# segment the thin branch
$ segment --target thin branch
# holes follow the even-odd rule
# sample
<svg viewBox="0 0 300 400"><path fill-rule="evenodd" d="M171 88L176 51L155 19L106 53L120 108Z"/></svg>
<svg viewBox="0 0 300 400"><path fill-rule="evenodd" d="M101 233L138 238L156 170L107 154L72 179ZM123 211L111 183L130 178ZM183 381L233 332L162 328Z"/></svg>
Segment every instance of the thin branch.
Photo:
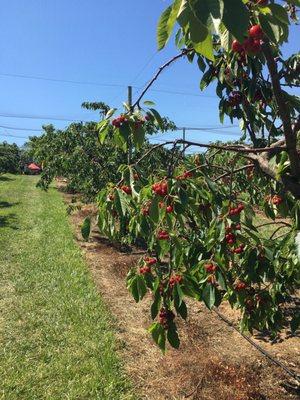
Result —
<svg viewBox="0 0 300 400"><path fill-rule="evenodd" d="M272 234L270 237L270 240L272 240L278 231L281 230L281 229L286 227L284 224L283 226L279 226Z"/></svg>
<svg viewBox="0 0 300 400"><path fill-rule="evenodd" d="M195 50L193 49L183 49L181 53L177 55L172 58L159 68L157 72L154 76L149 82L133 105L132 104L132 109L136 108L134 107L139 107L139 104L142 99L146 93L157 79L162 72L174 62L183 57L187 55L190 52Z"/></svg>
<svg viewBox="0 0 300 400"><path fill-rule="evenodd" d="M136 166L138 164L143 160L149 156L153 151L159 148L169 144L174 144L174 141L168 141L161 143L152 147L138 160L133 164L132 165L132 166Z"/></svg>
<svg viewBox="0 0 300 400"><path fill-rule="evenodd" d="M274 221L272 222L264 223L257 226L254 228L258 228L256 229L267 226L272 225L282 224L286 226L291 227L291 224L288 223L284 221Z"/></svg>
<svg viewBox="0 0 300 400"><path fill-rule="evenodd" d="M242 171L246 169L251 168L255 166L254 164L250 164L243 166L236 169L230 172L225 173L222 175L214 179L214 182L218 182L217 181L222 179L223 178L236 173Z"/></svg>

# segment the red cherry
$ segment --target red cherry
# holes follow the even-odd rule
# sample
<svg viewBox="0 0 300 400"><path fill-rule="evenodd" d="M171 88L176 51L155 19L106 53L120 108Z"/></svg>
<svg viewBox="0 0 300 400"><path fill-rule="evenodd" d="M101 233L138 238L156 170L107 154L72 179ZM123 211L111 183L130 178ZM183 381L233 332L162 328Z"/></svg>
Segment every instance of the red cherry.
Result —
<svg viewBox="0 0 300 400"><path fill-rule="evenodd" d="M213 273L217 270L217 266L211 263L212 264L207 264L204 266L205 270L209 273Z"/></svg>
<svg viewBox="0 0 300 400"><path fill-rule="evenodd" d="M239 42L237 41L239 40L233 40L232 45L232 51L237 52L238 52L238 53L243 51L243 47L241 43Z"/></svg>
<svg viewBox="0 0 300 400"><path fill-rule="evenodd" d="M260 25L253 25L249 30L249 36L254 39L262 39L264 35L264 33Z"/></svg>
<svg viewBox="0 0 300 400"><path fill-rule="evenodd" d="M173 211L174 210L172 205L170 205L166 207L166 212L168 213L172 213Z"/></svg>
<svg viewBox="0 0 300 400"><path fill-rule="evenodd" d="M235 289L238 291L244 290L246 287L247 286L245 282L241 281L238 281L235 286Z"/></svg>
<svg viewBox="0 0 300 400"><path fill-rule="evenodd" d="M169 238L169 236L168 232L164 230L160 230L157 235L158 239L161 240L168 240Z"/></svg>
<svg viewBox="0 0 300 400"><path fill-rule="evenodd" d="M147 208L143 208L142 210L142 214L145 216L149 215L149 209Z"/></svg>
<svg viewBox="0 0 300 400"><path fill-rule="evenodd" d="M127 194L130 195L132 194L132 190L129 186L123 185L122 187L121 185L121 190Z"/></svg>
<svg viewBox="0 0 300 400"><path fill-rule="evenodd" d="M275 205L279 205L283 202L283 198L282 197L278 195L274 195L271 200L271 202Z"/></svg>
<svg viewBox="0 0 300 400"><path fill-rule="evenodd" d="M148 266L149 266L153 265L157 263L157 259L152 257L144 257L144 260Z"/></svg>
<svg viewBox="0 0 300 400"><path fill-rule="evenodd" d="M237 209L239 213L244 210L244 205L241 203L240 203L237 208Z"/></svg>

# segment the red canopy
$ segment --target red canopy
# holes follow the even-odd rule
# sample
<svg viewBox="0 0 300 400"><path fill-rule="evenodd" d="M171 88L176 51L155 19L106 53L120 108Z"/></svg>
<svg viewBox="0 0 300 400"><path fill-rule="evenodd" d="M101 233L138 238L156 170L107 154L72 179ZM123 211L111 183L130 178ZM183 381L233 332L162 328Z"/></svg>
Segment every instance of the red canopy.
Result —
<svg viewBox="0 0 300 400"><path fill-rule="evenodd" d="M42 170L41 169L37 164L33 163L32 163L28 165L28 169L36 171Z"/></svg>

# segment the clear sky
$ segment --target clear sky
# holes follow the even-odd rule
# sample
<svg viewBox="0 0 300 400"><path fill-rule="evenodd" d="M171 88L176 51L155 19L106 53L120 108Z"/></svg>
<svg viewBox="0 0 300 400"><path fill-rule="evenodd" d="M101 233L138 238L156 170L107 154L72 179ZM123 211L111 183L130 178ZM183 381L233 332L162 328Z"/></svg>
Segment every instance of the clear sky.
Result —
<svg viewBox="0 0 300 400"><path fill-rule="evenodd" d="M42 124L52 123L57 127L65 127L69 122L64 120L95 120L98 114L81 108L82 101L103 101L118 108L127 97L127 85L132 84L136 93L149 80L160 65L177 53L172 40L166 49L158 53L156 49L156 27L159 16L171 1L164 0L61 0L9 0L1 3L0 10L1 25L0 46L0 85L0 140L22 144L30 134L38 134ZM220 126L217 108L218 100L212 88L201 93L199 88L200 72L196 66L190 64L185 60L181 60L164 73L152 89L158 90L149 92L146 98L154 101L161 114L168 116L179 126L213 127ZM189 132L188 139L202 141L237 139L228 132L238 133L238 128L224 129L225 135L209 132ZM299 51L299 27L292 27L290 43L284 48L286 54ZM54 79L49 81L17 77L19 75ZM4 127L24 128L37 130L31 132L23 130L9 129ZM80 84L73 81L92 82L95 84ZM59 82L54 80L68 80L74 83ZM51 117L63 120L50 120ZM175 136L168 134L166 138Z"/></svg>

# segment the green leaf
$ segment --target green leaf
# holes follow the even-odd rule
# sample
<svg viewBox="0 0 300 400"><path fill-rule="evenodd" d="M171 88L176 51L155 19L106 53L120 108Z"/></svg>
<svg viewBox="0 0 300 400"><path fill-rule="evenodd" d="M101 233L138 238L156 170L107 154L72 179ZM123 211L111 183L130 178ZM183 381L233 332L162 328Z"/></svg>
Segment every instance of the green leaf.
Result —
<svg viewBox="0 0 300 400"><path fill-rule="evenodd" d="M216 275L217 281L219 284L221 288L221 289L226 290L227 290L227 287L226 282L224 278L223 273L221 271L217 271Z"/></svg>
<svg viewBox="0 0 300 400"><path fill-rule="evenodd" d="M139 126L133 130L133 141L136 148L138 152L141 148L145 140L145 131L142 126Z"/></svg>
<svg viewBox="0 0 300 400"><path fill-rule="evenodd" d="M202 298L207 307L211 310L215 303L215 297L216 299L215 292L215 287L211 284L206 284L206 286L205 286L202 294Z"/></svg>
<svg viewBox="0 0 300 400"><path fill-rule="evenodd" d="M222 15L222 2L219 0L189 0L189 4L193 12L197 19L198 19L207 27L208 23L210 17L214 19L221 19Z"/></svg>
<svg viewBox="0 0 300 400"><path fill-rule="evenodd" d="M170 37L174 27L180 7L181 3L181 0L175 0L174 4L168 7L162 14L159 20L157 30L157 39L158 49L160 50L164 48Z"/></svg>
<svg viewBox="0 0 300 400"><path fill-rule="evenodd" d="M198 60L197 61L199 68L202 72L204 72L206 68L206 65L202 57L200 56L198 56Z"/></svg>
<svg viewBox="0 0 300 400"><path fill-rule="evenodd" d="M115 196L114 203L116 207L118 212L122 217L125 216L126 213L128 208L127 203L127 202L122 191L118 189L119 190L115 190Z"/></svg>
<svg viewBox="0 0 300 400"><path fill-rule="evenodd" d="M90 217L86 217L84 221L81 228L81 232L82 236L86 242L88 240L90 235L91 229L91 219Z"/></svg>
<svg viewBox="0 0 300 400"><path fill-rule="evenodd" d="M289 25L289 21L288 14L285 8L278 4L270 4L269 7L273 16L274 17L283 23L287 25Z"/></svg>
<svg viewBox="0 0 300 400"><path fill-rule="evenodd" d="M153 339L155 342L163 352L164 354L165 350L166 334L166 333L164 329L160 324L156 322L157 323L153 323L148 330L151 334Z"/></svg>
<svg viewBox="0 0 300 400"><path fill-rule="evenodd" d="M127 143L127 141L130 136L130 127L128 123L124 123L119 129L119 132L125 143L126 141Z"/></svg>
<svg viewBox="0 0 300 400"><path fill-rule="evenodd" d="M164 123L162 118L159 113L155 109L151 108L149 109L158 125L161 130L165 129L164 128Z"/></svg>
<svg viewBox="0 0 300 400"><path fill-rule="evenodd" d="M246 7L241 0L224 0L224 11L222 21L226 27L229 31L231 33L241 42L243 42L244 38L248 28L249 22L249 12Z"/></svg>
<svg viewBox="0 0 300 400"><path fill-rule="evenodd" d="M99 140L100 144L103 144L104 143L106 138L108 134L110 129L110 125L108 124L107 123L104 127L103 125L99 131Z"/></svg>
<svg viewBox="0 0 300 400"><path fill-rule="evenodd" d="M147 288L144 280L142 276L138 275L137 276L137 286L139 298L141 301L147 292Z"/></svg>
<svg viewBox="0 0 300 400"><path fill-rule="evenodd" d="M260 14L259 17L259 21L264 32L268 37L270 41L276 44L280 41L280 29L279 25L274 23L272 19L269 15L267 16Z"/></svg>
<svg viewBox="0 0 300 400"><path fill-rule="evenodd" d="M177 330L177 328L174 322L170 322L169 325L169 327L167 333L167 338L169 342L172 347L178 349L180 345L180 342Z"/></svg>
<svg viewBox="0 0 300 400"><path fill-rule="evenodd" d="M158 206L159 201L158 197L154 197L151 202L151 205L149 211L149 215L153 222L157 223L159 219L159 204Z"/></svg>
<svg viewBox="0 0 300 400"><path fill-rule="evenodd" d="M117 109L115 108L113 108L109 110L106 115L105 118L108 119L112 116L113 116L113 115Z"/></svg>
<svg viewBox="0 0 300 400"><path fill-rule="evenodd" d="M219 31L221 43L221 45L224 49L226 51L230 51L233 39L233 37L229 31L222 22L219 26Z"/></svg>
<svg viewBox="0 0 300 400"><path fill-rule="evenodd" d="M161 303L161 297L158 290L157 290L154 301L151 306L151 318L154 319L155 319L158 314Z"/></svg>
<svg viewBox="0 0 300 400"><path fill-rule="evenodd" d="M176 309L176 310L180 308L181 305L183 300L184 294L179 284L177 282L173 289L174 304Z"/></svg>
<svg viewBox="0 0 300 400"><path fill-rule="evenodd" d="M193 46L196 52L204 56L210 60L214 61L215 57L214 58L213 47L212 37L209 33L206 38L203 41L196 43L193 41Z"/></svg>
<svg viewBox="0 0 300 400"><path fill-rule="evenodd" d="M144 100L144 105L150 106L154 106L156 104L152 101L146 100L145 102Z"/></svg>
<svg viewBox="0 0 300 400"><path fill-rule="evenodd" d="M139 296L138 285L137 276L135 276L132 280L129 288L135 301L138 302L139 302Z"/></svg>
<svg viewBox="0 0 300 400"><path fill-rule="evenodd" d="M185 302L183 300L181 304L176 310L177 312L185 321L187 318L187 307Z"/></svg>

